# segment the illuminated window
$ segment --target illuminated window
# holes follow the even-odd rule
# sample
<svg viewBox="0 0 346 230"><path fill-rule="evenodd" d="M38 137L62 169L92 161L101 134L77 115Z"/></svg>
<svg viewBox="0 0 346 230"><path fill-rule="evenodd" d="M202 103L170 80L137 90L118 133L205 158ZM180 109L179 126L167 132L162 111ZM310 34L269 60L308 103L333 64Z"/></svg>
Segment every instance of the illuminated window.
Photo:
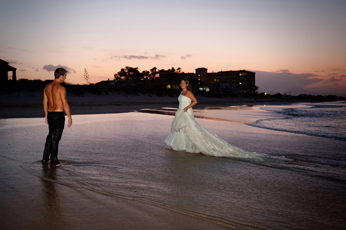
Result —
<svg viewBox="0 0 346 230"><path fill-rule="evenodd" d="M197 79L200 81L200 78Z"/></svg>
<svg viewBox="0 0 346 230"><path fill-rule="evenodd" d="M171 85L167 85L166 88L169 89L171 88Z"/></svg>
<svg viewBox="0 0 346 230"><path fill-rule="evenodd" d="M240 86L242 83L243 82L239 82Z"/></svg>

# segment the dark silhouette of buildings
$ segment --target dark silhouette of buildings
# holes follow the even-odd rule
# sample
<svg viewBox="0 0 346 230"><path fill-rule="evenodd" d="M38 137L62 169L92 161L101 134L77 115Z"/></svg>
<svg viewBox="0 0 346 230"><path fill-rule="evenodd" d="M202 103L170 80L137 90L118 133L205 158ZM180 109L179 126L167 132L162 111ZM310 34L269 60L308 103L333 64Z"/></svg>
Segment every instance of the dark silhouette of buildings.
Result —
<svg viewBox="0 0 346 230"><path fill-rule="evenodd" d="M138 67L131 67L127 66L114 75L114 79L118 82L114 84L120 85L121 81L128 80L140 81L144 82L144 87L165 90L174 90L179 89L179 85L182 78L188 78L194 89L203 92L212 92L218 94L227 94L227 95L240 93L245 94L255 94L258 88L255 84L255 72L245 70L231 71L222 71L214 73L208 73L207 68L197 68L194 73L183 73L179 67L176 71L173 67L167 70L161 69L159 70L155 67L148 71L139 72Z"/></svg>
<svg viewBox="0 0 346 230"><path fill-rule="evenodd" d="M255 93L256 89L255 84L255 72L248 71L244 70L232 71L222 71L214 73L208 73L206 68L196 68L195 78L204 84L213 88L217 88L222 90L231 91L235 93L244 93L251 94Z"/></svg>
<svg viewBox="0 0 346 230"><path fill-rule="evenodd" d="M1 59L0 60L0 82L8 81L9 80L8 77L8 72L12 71L12 80L15 81L16 81L16 68L13 67L8 64L9 63Z"/></svg>

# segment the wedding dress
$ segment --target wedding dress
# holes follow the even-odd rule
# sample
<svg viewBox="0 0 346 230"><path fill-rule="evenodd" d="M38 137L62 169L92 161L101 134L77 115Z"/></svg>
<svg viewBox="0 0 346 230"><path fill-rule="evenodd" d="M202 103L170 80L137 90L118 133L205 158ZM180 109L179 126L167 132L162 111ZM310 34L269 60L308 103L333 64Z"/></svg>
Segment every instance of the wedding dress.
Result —
<svg viewBox="0 0 346 230"><path fill-rule="evenodd" d="M206 129L197 123L194 117L192 108L190 108L184 113L184 108L191 104L191 99L181 94L178 98L179 102L179 108L176 112L174 119L171 126L171 132L165 140L165 143L170 146L173 150L178 151L184 151L194 153L201 153L205 155L218 157L245 158L249 158L258 160L262 161L264 157L269 155L252 152L248 152L237 147L231 145L225 141L215 135L211 133Z"/></svg>

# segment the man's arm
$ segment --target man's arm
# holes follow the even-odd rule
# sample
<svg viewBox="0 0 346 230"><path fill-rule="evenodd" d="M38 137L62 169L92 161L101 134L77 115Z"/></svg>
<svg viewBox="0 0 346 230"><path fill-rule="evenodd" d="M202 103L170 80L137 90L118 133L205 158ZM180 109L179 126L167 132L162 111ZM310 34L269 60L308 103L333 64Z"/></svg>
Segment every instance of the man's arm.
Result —
<svg viewBox="0 0 346 230"><path fill-rule="evenodd" d="M62 87L61 94L63 105L64 110L66 114L68 117L68 127L71 127L72 125L72 119L69 106L66 98L66 91L65 87Z"/></svg>
<svg viewBox="0 0 346 230"><path fill-rule="evenodd" d="M48 124L48 117L47 119L48 111L48 98L45 92L45 88L44 90L43 95L43 107L45 115L45 123Z"/></svg>

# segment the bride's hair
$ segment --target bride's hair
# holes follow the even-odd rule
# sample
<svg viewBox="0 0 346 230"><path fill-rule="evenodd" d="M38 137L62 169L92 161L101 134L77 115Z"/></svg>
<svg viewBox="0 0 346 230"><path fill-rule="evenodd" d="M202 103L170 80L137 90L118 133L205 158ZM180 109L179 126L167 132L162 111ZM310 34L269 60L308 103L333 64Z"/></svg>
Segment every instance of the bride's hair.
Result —
<svg viewBox="0 0 346 230"><path fill-rule="evenodd" d="M187 89L191 91L192 91L192 87L188 79L187 78L183 78L181 79L183 82L184 80L187 85Z"/></svg>

